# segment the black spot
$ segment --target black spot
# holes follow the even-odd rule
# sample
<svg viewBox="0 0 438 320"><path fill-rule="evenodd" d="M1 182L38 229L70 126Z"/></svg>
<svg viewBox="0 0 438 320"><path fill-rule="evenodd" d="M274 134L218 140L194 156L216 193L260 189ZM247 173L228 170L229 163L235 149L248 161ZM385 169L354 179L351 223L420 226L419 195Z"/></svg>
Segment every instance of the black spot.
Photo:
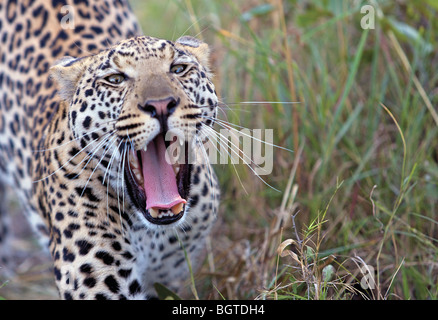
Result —
<svg viewBox="0 0 438 320"><path fill-rule="evenodd" d="M129 291L131 295L133 295L139 293L140 293L141 289L141 288L137 280L135 280L130 284L129 289Z"/></svg>
<svg viewBox="0 0 438 320"><path fill-rule="evenodd" d="M72 111L71 113L71 117L73 128L75 125L76 121L77 113L76 111Z"/></svg>
<svg viewBox="0 0 438 320"><path fill-rule="evenodd" d="M68 152L71 157L74 157L80 153L80 150L78 148L74 147L72 147Z"/></svg>
<svg viewBox="0 0 438 320"><path fill-rule="evenodd" d="M77 174L73 173L67 173L63 176L66 178L70 180L73 180L78 179L79 176Z"/></svg>
<svg viewBox="0 0 438 320"><path fill-rule="evenodd" d="M85 120L83 122L83 126L85 129L89 129L92 122L92 118L90 116L86 116Z"/></svg>
<svg viewBox="0 0 438 320"><path fill-rule="evenodd" d="M64 219L64 217L63 213L59 212L57 212L55 216L55 219L58 221L60 221Z"/></svg>
<svg viewBox="0 0 438 320"><path fill-rule="evenodd" d="M91 288L92 288L96 285L96 281L93 277L89 277L85 279L84 278L83 284L88 287Z"/></svg>
<svg viewBox="0 0 438 320"><path fill-rule="evenodd" d="M68 226L69 229L73 231L79 230L80 229L80 225L78 224L72 223L71 222Z"/></svg>
<svg viewBox="0 0 438 320"><path fill-rule="evenodd" d="M114 262L114 258L108 252L104 251L98 251L95 256L99 259L103 261L104 264L108 265L112 265Z"/></svg>
<svg viewBox="0 0 438 320"><path fill-rule="evenodd" d="M52 52L51 53L54 58L58 56L62 49L62 46L58 46L56 49L52 49Z"/></svg>
<svg viewBox="0 0 438 320"><path fill-rule="evenodd" d="M73 232L79 229L80 229L80 225L73 223L72 223L68 225L68 227L63 231L64 235L68 238L72 238Z"/></svg>
<svg viewBox="0 0 438 320"><path fill-rule="evenodd" d="M67 290L64 294L64 299L67 300L73 300L72 296L71 295Z"/></svg>
<svg viewBox="0 0 438 320"><path fill-rule="evenodd" d="M70 209L67 213L69 216L74 218L78 217L78 214L75 212L71 210Z"/></svg>
<svg viewBox="0 0 438 320"><path fill-rule="evenodd" d="M55 8L59 5L63 6L68 4L67 3L65 0L52 0L52 7Z"/></svg>
<svg viewBox="0 0 438 320"><path fill-rule="evenodd" d="M91 43L87 45L87 51L88 51L92 52L98 48L95 44Z"/></svg>
<svg viewBox="0 0 438 320"><path fill-rule="evenodd" d="M129 260L133 258L132 254L128 251L124 252L122 255L124 258Z"/></svg>
<svg viewBox="0 0 438 320"><path fill-rule="evenodd" d="M98 300L108 300L108 298L105 294L101 293L99 293L95 295L95 299Z"/></svg>
<svg viewBox="0 0 438 320"><path fill-rule="evenodd" d="M176 262L174 265L174 268L178 268L185 260L185 258L182 258L177 261Z"/></svg>
<svg viewBox="0 0 438 320"><path fill-rule="evenodd" d="M85 188L85 189L80 187L76 187L75 190L79 196L85 196L92 202L99 202L99 200L92 192L90 187Z"/></svg>
<svg viewBox="0 0 438 320"><path fill-rule="evenodd" d="M111 292L116 293L118 293L120 289L119 283L117 281L112 275L110 275L105 278L104 282Z"/></svg>
<svg viewBox="0 0 438 320"><path fill-rule="evenodd" d="M193 176L193 184L195 185L199 184L200 180L199 178L199 174L195 173Z"/></svg>
<svg viewBox="0 0 438 320"><path fill-rule="evenodd" d="M132 271L131 269L120 269L118 272L119 275L124 278L128 278L130 275Z"/></svg>
<svg viewBox="0 0 438 320"><path fill-rule="evenodd" d="M101 34L103 31L103 29L101 27L97 26L91 26L91 30L95 33L97 34Z"/></svg>
<svg viewBox="0 0 438 320"><path fill-rule="evenodd" d="M86 263L80 266L80 270L82 273L91 274L91 273L93 270L90 264Z"/></svg>
<svg viewBox="0 0 438 320"><path fill-rule="evenodd" d="M51 34L52 33L48 32L40 39L40 47L43 48L46 46L47 42L50 38Z"/></svg>
<svg viewBox="0 0 438 320"><path fill-rule="evenodd" d="M81 106L80 111L80 112L84 112L87 108L88 107L88 103L85 101L84 100Z"/></svg>
<svg viewBox="0 0 438 320"><path fill-rule="evenodd" d="M85 6L89 6L89 2L86 0L74 0L74 4L77 5L84 4Z"/></svg>
<svg viewBox="0 0 438 320"><path fill-rule="evenodd" d="M204 183L203 189L202 192L202 196L205 196L203 197L207 196L209 189L207 183Z"/></svg>
<svg viewBox="0 0 438 320"><path fill-rule="evenodd" d="M92 89L87 89L85 92L85 97L87 97L93 95L94 90Z"/></svg>
<svg viewBox="0 0 438 320"><path fill-rule="evenodd" d="M112 243L112 246L114 250L119 251L121 250L121 246L119 242L116 241Z"/></svg>
<svg viewBox="0 0 438 320"><path fill-rule="evenodd" d="M15 20L17 13L15 10L10 10L10 6L12 5L14 6L13 9L17 6L17 2L16 0L14 1L8 1L6 5L7 5L6 12L7 13L6 16L8 20L9 23L11 23ZM11 16L8 14L12 12L14 14Z"/></svg>
<svg viewBox="0 0 438 320"><path fill-rule="evenodd" d="M76 241L76 244L79 248L79 253L80 255L84 255L88 254L90 250L93 246L92 244L85 240L80 240Z"/></svg>
<svg viewBox="0 0 438 320"><path fill-rule="evenodd" d="M66 228L63 232L64 236L69 239L71 239L73 235L71 231L67 229Z"/></svg>
<svg viewBox="0 0 438 320"><path fill-rule="evenodd" d="M190 206L191 208L195 207L198 203L199 201L199 197L198 195L194 195L190 200Z"/></svg>
<svg viewBox="0 0 438 320"><path fill-rule="evenodd" d="M63 251L63 260L67 262L73 262L75 259L75 255L73 253L69 252L67 248L64 248Z"/></svg>
<svg viewBox="0 0 438 320"><path fill-rule="evenodd" d="M61 280L62 276L62 275L59 269L55 267L54 268L54 272L55 278L57 281Z"/></svg>

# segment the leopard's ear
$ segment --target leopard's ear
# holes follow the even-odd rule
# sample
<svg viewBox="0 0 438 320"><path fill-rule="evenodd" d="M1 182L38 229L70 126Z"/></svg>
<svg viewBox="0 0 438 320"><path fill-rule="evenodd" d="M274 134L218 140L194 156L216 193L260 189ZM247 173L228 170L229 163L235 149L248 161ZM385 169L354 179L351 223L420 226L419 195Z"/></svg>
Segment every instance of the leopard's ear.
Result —
<svg viewBox="0 0 438 320"><path fill-rule="evenodd" d="M50 69L50 76L58 85L59 89L58 93L61 98L69 103L72 101L76 88L77 83L80 77L85 69L85 57L77 58L66 56L56 61Z"/></svg>
<svg viewBox="0 0 438 320"><path fill-rule="evenodd" d="M198 60L204 67L209 68L209 58L210 50L208 45L200 40L196 38L188 36L184 36L177 39L176 44L178 44L184 47L184 49L194 55Z"/></svg>

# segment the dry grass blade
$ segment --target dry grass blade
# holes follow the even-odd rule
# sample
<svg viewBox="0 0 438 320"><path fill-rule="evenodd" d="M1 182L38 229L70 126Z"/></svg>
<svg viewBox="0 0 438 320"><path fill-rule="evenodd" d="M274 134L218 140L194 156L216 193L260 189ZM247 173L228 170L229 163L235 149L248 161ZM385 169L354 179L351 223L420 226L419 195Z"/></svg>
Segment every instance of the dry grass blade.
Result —
<svg viewBox="0 0 438 320"><path fill-rule="evenodd" d="M292 259L299 263L301 263L301 261L298 256L298 255L293 252L290 250L286 250L286 246L287 247L292 244L296 244L296 242L295 241L291 239L287 239L280 244L277 250L277 253L282 257L288 256L292 257Z"/></svg>

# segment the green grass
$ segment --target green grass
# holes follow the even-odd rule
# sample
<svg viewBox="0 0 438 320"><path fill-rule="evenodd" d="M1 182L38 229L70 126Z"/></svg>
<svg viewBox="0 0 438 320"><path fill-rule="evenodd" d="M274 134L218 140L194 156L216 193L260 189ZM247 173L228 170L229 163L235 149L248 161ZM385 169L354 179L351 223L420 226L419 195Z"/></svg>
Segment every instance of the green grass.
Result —
<svg viewBox="0 0 438 320"><path fill-rule="evenodd" d="M359 269L367 264L375 269L376 288L366 296L375 299L436 299L438 294L438 225L436 214L438 203L438 124L436 115L438 102L437 44L438 24L435 18L438 9L434 1L377 1L372 3L376 13L375 29L362 30L360 7L369 2L335 1L205 1L134 1L133 6L141 20L144 34L175 40L184 34L200 37L211 45L216 87L221 99L230 105L218 114L223 119L250 128L274 128L275 143L294 151L274 150L275 167L272 175L262 177L281 193L269 188L245 166L216 165L222 187L221 218L209 243L206 261L195 279L199 298L349 299L363 295L360 285L363 275ZM243 101L295 101L299 104L235 105ZM286 249L291 251L280 258L278 251L279 244L290 239Z"/></svg>

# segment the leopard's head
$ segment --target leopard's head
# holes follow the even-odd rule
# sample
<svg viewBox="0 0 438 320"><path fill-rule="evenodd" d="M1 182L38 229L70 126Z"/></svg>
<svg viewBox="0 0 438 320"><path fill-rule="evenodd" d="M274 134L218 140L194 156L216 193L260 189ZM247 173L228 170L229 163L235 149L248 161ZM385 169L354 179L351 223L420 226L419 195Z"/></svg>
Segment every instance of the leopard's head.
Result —
<svg viewBox="0 0 438 320"><path fill-rule="evenodd" d="M51 69L52 78L58 83L60 96L68 105L69 128L81 151L93 158L97 164L96 170L101 170L102 183L109 183L114 189L130 194L127 198L149 226L164 225L173 225L184 219L190 196L190 181L194 164L201 161L194 151L204 139L216 116L218 102L208 65L209 51L208 45L192 37L183 37L174 42L148 37L137 37L122 42L97 54L79 58L66 57L58 61Z"/></svg>

